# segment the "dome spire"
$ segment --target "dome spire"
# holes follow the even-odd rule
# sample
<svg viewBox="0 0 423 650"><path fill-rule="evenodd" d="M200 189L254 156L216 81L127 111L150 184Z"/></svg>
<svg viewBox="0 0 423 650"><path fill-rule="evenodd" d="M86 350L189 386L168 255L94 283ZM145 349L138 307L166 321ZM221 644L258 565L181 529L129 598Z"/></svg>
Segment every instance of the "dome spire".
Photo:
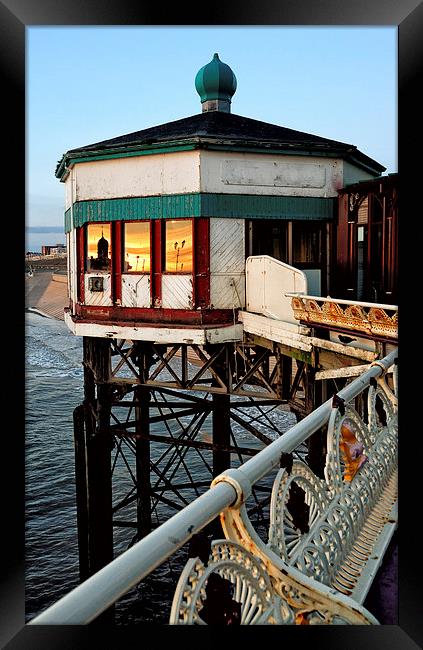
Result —
<svg viewBox="0 0 423 650"><path fill-rule="evenodd" d="M195 86L201 100L203 112L212 111L230 112L231 99L236 90L237 82L235 75L230 67L219 59L218 53L215 53L212 60L198 71L195 80Z"/></svg>

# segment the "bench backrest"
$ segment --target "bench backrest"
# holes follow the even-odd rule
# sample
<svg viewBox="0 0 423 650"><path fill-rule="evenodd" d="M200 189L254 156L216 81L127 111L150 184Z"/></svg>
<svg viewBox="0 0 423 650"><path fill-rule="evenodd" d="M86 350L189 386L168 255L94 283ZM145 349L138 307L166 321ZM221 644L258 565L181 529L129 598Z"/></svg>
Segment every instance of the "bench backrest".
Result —
<svg viewBox="0 0 423 650"><path fill-rule="evenodd" d="M279 471L273 486L268 547L288 564L297 568L304 574L330 586L357 539L370 513L388 482L396 466L397 438L395 413L386 392L379 387L369 392L369 420L366 424L352 407L346 405L342 412L337 408L333 409L328 425L325 479L318 478L305 463L299 460L294 461L290 472L285 467ZM376 413L376 400L382 404L386 422L381 424ZM346 441L351 445L346 449ZM354 454L347 455L350 449Z"/></svg>

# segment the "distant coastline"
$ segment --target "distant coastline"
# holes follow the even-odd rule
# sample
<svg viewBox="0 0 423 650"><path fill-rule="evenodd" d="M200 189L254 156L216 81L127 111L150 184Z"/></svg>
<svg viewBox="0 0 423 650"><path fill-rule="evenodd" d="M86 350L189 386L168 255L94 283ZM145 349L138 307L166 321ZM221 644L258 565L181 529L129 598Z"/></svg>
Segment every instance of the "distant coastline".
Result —
<svg viewBox="0 0 423 650"><path fill-rule="evenodd" d="M59 226L26 226L25 231L25 245L26 251L35 252L41 252L41 246L46 245L65 244L66 238L64 228Z"/></svg>
<svg viewBox="0 0 423 650"><path fill-rule="evenodd" d="M62 233L64 234L64 228L61 226L26 226L25 230L28 232L35 233L45 233L49 232Z"/></svg>

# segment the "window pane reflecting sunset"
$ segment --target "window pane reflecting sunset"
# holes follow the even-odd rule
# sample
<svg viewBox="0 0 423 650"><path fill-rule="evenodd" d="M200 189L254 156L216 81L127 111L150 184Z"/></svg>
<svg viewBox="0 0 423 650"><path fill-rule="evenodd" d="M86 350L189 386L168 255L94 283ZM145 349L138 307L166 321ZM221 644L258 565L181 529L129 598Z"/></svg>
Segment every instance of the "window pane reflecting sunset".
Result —
<svg viewBox="0 0 423 650"><path fill-rule="evenodd" d="M86 267L87 271L108 270L110 269L111 252L111 234L110 223L104 223L102 224L88 224L87 229L87 254Z"/></svg>
<svg viewBox="0 0 423 650"><path fill-rule="evenodd" d="M125 223L124 234L124 247L123 272L134 272L145 273L150 272L150 222L135 222L133 223Z"/></svg>
<svg viewBox="0 0 423 650"><path fill-rule="evenodd" d="M172 220L166 222L166 232L165 255L166 259L165 268L166 272L192 273L192 220Z"/></svg>

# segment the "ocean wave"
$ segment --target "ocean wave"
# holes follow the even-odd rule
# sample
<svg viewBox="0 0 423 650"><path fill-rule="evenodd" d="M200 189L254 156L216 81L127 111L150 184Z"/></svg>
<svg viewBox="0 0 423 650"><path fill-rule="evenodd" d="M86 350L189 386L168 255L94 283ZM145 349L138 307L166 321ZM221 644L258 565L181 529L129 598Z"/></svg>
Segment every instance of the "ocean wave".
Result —
<svg viewBox="0 0 423 650"><path fill-rule="evenodd" d="M48 371L48 377L72 377L79 378L83 376L83 372L82 363L78 364L75 359L61 350L51 346L50 340L45 340L29 335L26 340L26 362L27 366L45 370Z"/></svg>

